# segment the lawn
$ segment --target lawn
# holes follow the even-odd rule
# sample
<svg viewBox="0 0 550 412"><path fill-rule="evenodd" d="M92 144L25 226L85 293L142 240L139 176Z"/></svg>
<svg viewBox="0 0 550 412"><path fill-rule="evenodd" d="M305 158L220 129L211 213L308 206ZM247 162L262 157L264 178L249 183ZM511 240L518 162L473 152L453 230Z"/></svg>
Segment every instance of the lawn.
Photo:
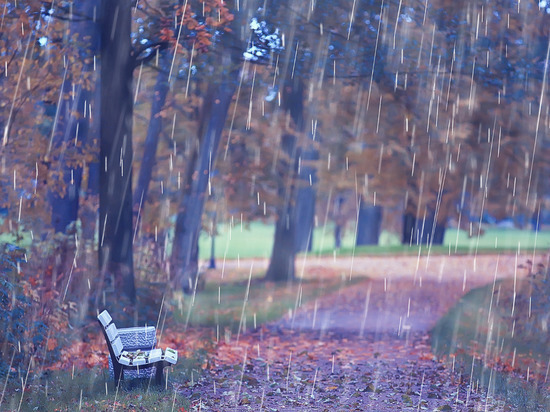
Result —
<svg viewBox="0 0 550 412"><path fill-rule="evenodd" d="M550 231L535 232L528 230L496 228L487 228L482 236L469 238L466 232L455 229L448 229L445 234L444 245L431 248L430 253L488 253L504 251L529 250L550 248ZM238 223L234 224L221 224L218 228L218 235L215 239L215 256L219 259L256 258L269 258L272 250L274 233L274 226L258 222L247 225ZM411 246L401 245L399 237L395 234L383 231L378 246L368 246L354 247L354 228L347 229L342 239L342 247L339 251L334 249L333 225L329 224L314 229L312 253L316 255L321 254L325 255L376 254L415 254L419 253L419 247L415 245ZM211 249L211 238L204 232L200 236L199 247L201 259L209 259ZM421 246L420 250L428 251L427 246Z"/></svg>
<svg viewBox="0 0 550 412"><path fill-rule="evenodd" d="M430 249L430 253L489 253L503 251L529 250L550 248L550 230L536 232L529 230L502 228L487 228L481 236L468 237L465 231L449 228L446 232L443 246L435 246ZM215 255L216 259L263 258L267 259L271 256L274 234L274 225L260 222L245 223L235 222L229 222L218 225L218 234L215 238ZM328 255L375 254L418 254L419 247L415 245L411 246L401 245L400 238L397 234L384 231L380 234L379 245L354 247L355 230L353 226L347 228L342 237L342 246L339 250L335 249L334 234L334 226L331 222L326 225L315 227L313 237L312 254L319 255ZM13 235L9 233L0 233L0 243L15 243L28 249L32 241L29 232L22 232L19 240ZM211 257L211 238L204 230L199 237L199 248L200 258L205 260ZM429 249L425 246L420 246L420 252L427 253Z"/></svg>
<svg viewBox="0 0 550 412"><path fill-rule="evenodd" d="M548 273L542 268L536 275L523 279L504 279L472 290L461 298L437 323L431 332L433 349L435 354L461 370L468 379L488 389L491 394L506 393L508 397L520 396L533 402L548 402L547 392L539 392L541 387L547 388L549 370L548 361L550 354L547 325L549 315L548 306Z"/></svg>
<svg viewBox="0 0 550 412"><path fill-rule="evenodd" d="M107 371L99 367L90 369L65 371L46 371L39 376L31 377L18 383L16 378L11 378L4 388L1 406L3 411L112 411L116 410L133 411L188 411L192 400L178 395L174 390L165 391L146 380L133 380L121 385L117 391L114 387L113 381L108 379ZM173 381L182 382L189 382L191 363L196 363L196 359L181 359L169 375L171 389Z"/></svg>
<svg viewBox="0 0 550 412"><path fill-rule="evenodd" d="M290 315L295 312L297 308L308 302L316 300L363 280L359 278L350 281L337 277L330 279L321 278L304 280L292 283L280 283L266 282L256 277L251 279L250 283L241 281L231 282L207 282L204 290L191 297L176 292L175 304L177 308L173 312L174 322L189 326L204 326L213 328L218 339L223 339L278 319L285 315Z"/></svg>

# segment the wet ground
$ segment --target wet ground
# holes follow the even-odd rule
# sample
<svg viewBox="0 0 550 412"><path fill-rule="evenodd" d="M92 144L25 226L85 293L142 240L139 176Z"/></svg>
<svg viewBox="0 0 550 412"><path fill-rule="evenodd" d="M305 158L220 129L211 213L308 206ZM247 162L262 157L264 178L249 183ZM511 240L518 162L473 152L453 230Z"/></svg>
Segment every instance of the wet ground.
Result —
<svg viewBox="0 0 550 412"><path fill-rule="evenodd" d="M211 374L192 386L182 387L179 394L193 399L193 406L198 410L337 411L456 410L512 410L501 397L494 397L465 377L467 373L435 359L430 350L429 330L469 289L504 277L525 276L528 272L516 267L526 258L513 255L502 256L462 257L436 256L432 257L364 258L330 260L306 259L302 262L305 276L327 276L327 267L343 276L370 276L363 281L307 304L280 320L260 329L241 335L239 341L220 343L212 362ZM251 262L240 261L237 266L250 267ZM263 261L253 261L255 267L261 266Z"/></svg>

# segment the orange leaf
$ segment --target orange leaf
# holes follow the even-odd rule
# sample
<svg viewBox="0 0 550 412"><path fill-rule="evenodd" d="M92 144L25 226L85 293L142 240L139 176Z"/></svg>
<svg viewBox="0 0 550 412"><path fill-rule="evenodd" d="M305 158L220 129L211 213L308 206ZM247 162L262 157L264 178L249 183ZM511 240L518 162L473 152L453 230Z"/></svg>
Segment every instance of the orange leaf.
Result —
<svg viewBox="0 0 550 412"><path fill-rule="evenodd" d="M57 340L54 338L50 338L47 343L47 350L50 351L54 350L57 346Z"/></svg>

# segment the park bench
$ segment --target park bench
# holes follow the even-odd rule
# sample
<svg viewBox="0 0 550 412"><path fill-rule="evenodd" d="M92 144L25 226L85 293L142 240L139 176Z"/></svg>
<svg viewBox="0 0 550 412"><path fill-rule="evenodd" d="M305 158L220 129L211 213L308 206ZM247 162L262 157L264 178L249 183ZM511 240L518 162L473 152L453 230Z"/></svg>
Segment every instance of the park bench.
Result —
<svg viewBox="0 0 550 412"><path fill-rule="evenodd" d="M154 372L157 385L162 385L163 371L164 367L177 363L178 354L176 350L169 348L165 350L155 348L156 344L156 330L154 326L150 326L130 328L123 328L117 329L108 311L105 310L98 315L98 320L101 326L108 348L110 356L110 370L112 368L113 375L115 382L115 386L118 386L120 380L124 380L125 371L128 375L127 378L136 378L151 377Z"/></svg>

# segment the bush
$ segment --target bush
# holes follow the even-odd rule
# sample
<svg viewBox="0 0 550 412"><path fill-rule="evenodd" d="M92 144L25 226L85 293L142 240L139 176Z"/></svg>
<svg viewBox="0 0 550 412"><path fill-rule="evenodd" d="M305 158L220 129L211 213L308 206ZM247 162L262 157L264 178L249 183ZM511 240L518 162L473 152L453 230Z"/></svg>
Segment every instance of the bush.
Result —
<svg viewBox="0 0 550 412"><path fill-rule="evenodd" d="M8 243L0 245L0 329L4 332L0 336L0 376L14 370L14 364L22 370L27 368L32 357L36 364L44 366L59 359L61 339L67 338L69 313L74 311L75 303L63 301L61 290L66 284L67 273L55 273L60 270L54 263L62 256L61 240L56 238L36 242L32 249L33 260L36 264L27 263L27 250Z"/></svg>
<svg viewBox="0 0 550 412"><path fill-rule="evenodd" d="M25 262L25 250L11 244L2 244L0 248L0 330L4 331L4 338L0 343L1 347L0 360L0 374L4 375L12 365L22 365L35 343L39 344L44 339L44 335L35 335L35 342L27 342L26 338L29 328L29 315L32 305L32 297L28 292L20 270L21 264ZM39 327L38 329L45 332L45 327Z"/></svg>

